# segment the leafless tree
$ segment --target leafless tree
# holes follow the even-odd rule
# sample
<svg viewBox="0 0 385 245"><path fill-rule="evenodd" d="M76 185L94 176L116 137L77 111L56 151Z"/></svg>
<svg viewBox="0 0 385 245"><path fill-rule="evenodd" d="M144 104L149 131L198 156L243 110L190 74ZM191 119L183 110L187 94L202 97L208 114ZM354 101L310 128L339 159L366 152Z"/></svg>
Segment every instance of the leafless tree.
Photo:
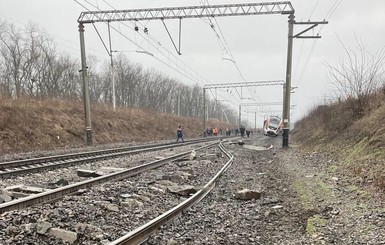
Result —
<svg viewBox="0 0 385 245"><path fill-rule="evenodd" d="M78 71L80 66L79 62L60 52L53 40L47 33L36 25L31 23L19 29L14 25L5 21L0 21L0 94L18 99L24 95L41 99L48 98L77 100L82 99L82 86L81 77ZM131 63L124 54L118 54L114 59L115 91L117 107L134 107L175 114L179 112L181 116L203 117L203 89L197 85L191 87L154 70L144 70L140 65ZM112 89L110 69L110 62L101 63L94 55L87 56L90 101L95 102L112 104ZM230 115L235 114L230 109L205 97L210 116L220 119L223 110L227 110L230 120L234 121Z"/></svg>
<svg viewBox="0 0 385 245"><path fill-rule="evenodd" d="M357 100L355 111L356 113L361 114L368 100L368 96L376 92L383 82L385 54L385 49L383 49L374 55L369 52L362 43L357 41L358 45L357 50L352 50L347 48L342 44L345 50L346 58L338 61L337 65L326 64L329 69L329 78L333 87L339 92L337 96L342 99Z"/></svg>

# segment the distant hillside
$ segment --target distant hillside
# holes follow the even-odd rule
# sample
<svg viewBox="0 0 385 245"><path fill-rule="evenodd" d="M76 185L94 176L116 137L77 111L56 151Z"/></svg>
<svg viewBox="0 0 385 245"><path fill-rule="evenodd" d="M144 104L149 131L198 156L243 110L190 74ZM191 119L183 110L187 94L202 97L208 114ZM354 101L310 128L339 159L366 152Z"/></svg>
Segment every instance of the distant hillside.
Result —
<svg viewBox="0 0 385 245"><path fill-rule="evenodd" d="M51 100L39 101L31 99L14 100L0 99L0 154L32 151L35 150L48 150L60 148L79 147L85 146L85 128L83 104L81 101L63 101ZM93 141L94 145L117 143L139 142L166 139L175 139L176 129L180 124L184 129L186 138L198 137L204 127L201 119L191 118L134 109L120 108L114 113L111 107L97 104L99 105L92 105L91 112L93 132ZM209 121L207 126L216 127L233 127L219 121Z"/></svg>
<svg viewBox="0 0 385 245"><path fill-rule="evenodd" d="M373 184L381 188L385 188L385 88L383 88L376 93L365 98L365 104L355 99L350 99L316 107L304 118L296 123L293 132L293 138L304 146L306 150L319 151L330 154L332 158L337 159L336 165L331 165L331 168L335 168L340 170L353 176L357 176L362 183Z"/></svg>

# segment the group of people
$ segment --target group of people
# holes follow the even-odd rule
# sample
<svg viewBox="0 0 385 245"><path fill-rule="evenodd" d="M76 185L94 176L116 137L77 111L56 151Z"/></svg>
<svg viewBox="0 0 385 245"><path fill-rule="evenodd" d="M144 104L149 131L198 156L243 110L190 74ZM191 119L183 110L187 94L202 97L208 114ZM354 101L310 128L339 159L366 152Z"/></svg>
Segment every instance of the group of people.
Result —
<svg viewBox="0 0 385 245"><path fill-rule="evenodd" d="M217 134L222 135L223 131L223 129L222 128L218 128L220 129L213 127L215 128L207 127L205 131L205 135L208 136L217 136L219 135Z"/></svg>
<svg viewBox="0 0 385 245"><path fill-rule="evenodd" d="M226 136L231 136L231 134L235 134L236 136L240 134L242 136L240 137L245 137L245 134L249 137L251 133L251 131L247 129L243 126L242 126L238 129L239 128L231 129L226 129L225 134L226 132ZM222 135L223 131L223 130L221 127L218 131L218 128L208 128L205 130L205 134L208 136L217 136L219 130L219 134ZM182 129L182 125L177 128L177 134L176 132L177 140L175 141L179 142L180 139L182 143L183 141L184 143L184 134Z"/></svg>
<svg viewBox="0 0 385 245"><path fill-rule="evenodd" d="M253 131L251 131L247 129L243 126L239 127L241 128L230 129L226 129L226 136L236 135L234 136L240 135L241 137L245 137L245 134L248 138L252 132Z"/></svg>

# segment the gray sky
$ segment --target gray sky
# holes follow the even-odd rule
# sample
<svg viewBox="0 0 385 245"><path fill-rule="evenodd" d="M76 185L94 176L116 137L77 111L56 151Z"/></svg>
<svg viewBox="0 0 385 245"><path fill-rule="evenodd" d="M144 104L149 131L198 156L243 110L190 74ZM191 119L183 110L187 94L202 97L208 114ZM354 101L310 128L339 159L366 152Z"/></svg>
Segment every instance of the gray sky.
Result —
<svg viewBox="0 0 385 245"><path fill-rule="evenodd" d="M149 38L132 30L134 23L113 23L112 27L119 31L112 31L112 49L126 54L131 61L141 64L145 68L158 70L187 84L196 84L191 75L194 71L199 74L201 83L219 83L242 82L243 80L234 63L225 59L230 57L223 49L221 42L226 42L243 77L248 81L285 80L287 43L287 15L262 15L260 16L228 17L219 17L212 21L216 30L223 33L219 40L211 27L209 19L187 19L182 22L181 56L177 55L167 34L160 21L141 22L137 25L142 29L144 25L149 29ZM308 34L320 34L322 39L295 39L293 49L293 71L292 86L298 87L292 95L291 104L296 105L292 119L293 123L307 113L310 108L322 103L334 96L326 76L328 72L325 63L334 64L345 55L341 43L353 49L357 47L356 39L363 43L369 52L375 54L385 47L385 0L362 1L358 0L293 0L291 2L295 10L296 21L315 21L328 20L329 24L315 29ZM31 21L45 29L55 40L59 49L80 60L79 35L77 25L78 15L86 10L73 0L0 0L0 18L21 26ZM237 110L240 103L282 102L282 86L270 86L233 90L211 90L210 96L216 96ZM95 6L103 10L111 9L110 5L117 9L127 9L203 5L201 0L76 0L91 10L96 10ZM86 26L86 52L96 56L101 61L108 61L109 57L91 24ZM178 35L178 21L167 20L166 23L177 43ZM242 118L247 118L253 126L255 107L247 107L245 112L242 112ZM208 0L210 4L262 2L264 1L216 0ZM185 69L175 68L183 73L187 70L190 75L184 76L169 67L174 61L181 67L183 63L190 67ZM96 24L106 43L108 40L106 24ZM137 52L142 48L153 54L153 56ZM297 25L293 33L299 33L304 27ZM258 115L257 126L262 124L262 115ZM282 110L281 105L265 109ZM166 65L155 58L161 59ZM195 79L199 76L194 74Z"/></svg>

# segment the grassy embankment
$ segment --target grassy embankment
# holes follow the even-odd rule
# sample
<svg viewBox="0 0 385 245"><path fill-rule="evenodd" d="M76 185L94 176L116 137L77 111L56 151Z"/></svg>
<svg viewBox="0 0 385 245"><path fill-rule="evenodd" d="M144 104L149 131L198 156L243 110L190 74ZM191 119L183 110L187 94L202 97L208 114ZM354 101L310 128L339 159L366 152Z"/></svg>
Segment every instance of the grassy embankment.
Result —
<svg viewBox="0 0 385 245"><path fill-rule="evenodd" d="M313 151L326 153L333 157L336 161L330 166L330 170L337 171L351 177L357 178L361 184L374 186L381 189L385 189L385 87L377 93L365 99L365 103L360 105L358 100L352 99L346 101L338 102L329 105L319 106L310 112L307 117L296 123L293 133L293 138L303 146L308 151L313 152Z"/></svg>
<svg viewBox="0 0 385 245"><path fill-rule="evenodd" d="M349 179L350 184L347 188L366 200L370 199L370 196L382 193L385 188L385 88L370 97L363 104L353 99L328 105L320 106L311 111L308 115L296 124L293 133L293 137L301 146L305 152L313 153L318 151L334 161L328 161L327 170L337 176ZM308 179L295 173L291 173L296 177L293 184L305 213L311 213L305 222L305 232L313 237L324 229L325 221L317 212L318 203L317 199L326 200L326 203L336 203L337 199L334 195L327 177L322 172L318 172L313 178Z"/></svg>
<svg viewBox="0 0 385 245"><path fill-rule="evenodd" d="M0 101L0 154L11 153L79 147L85 146L85 128L83 104L81 101L67 101L47 100L39 101L31 99L26 99L14 100L2 98ZM141 142L175 138L176 129L179 125L183 126L186 138L196 138L202 131L202 122L199 118L179 117L169 114L155 112L129 108L117 108L115 113L110 106L97 104L91 106L91 113L94 145L117 143ZM233 127L220 121L210 120L207 126L216 127Z"/></svg>

